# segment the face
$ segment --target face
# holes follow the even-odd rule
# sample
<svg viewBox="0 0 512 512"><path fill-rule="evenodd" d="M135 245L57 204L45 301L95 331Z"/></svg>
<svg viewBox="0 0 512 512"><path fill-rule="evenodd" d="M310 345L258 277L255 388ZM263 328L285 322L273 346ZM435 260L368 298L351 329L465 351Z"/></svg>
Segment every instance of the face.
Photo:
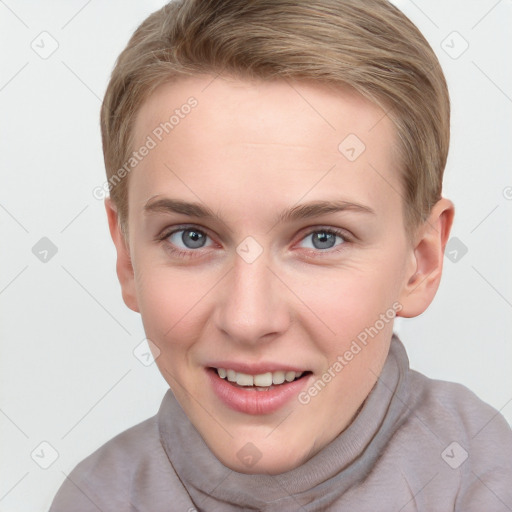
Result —
<svg viewBox="0 0 512 512"><path fill-rule="evenodd" d="M149 135L156 143L129 175L129 249L133 276L122 279L125 302L141 314L146 334L158 349L157 365L189 418L217 458L231 469L246 473L279 473L295 468L313 456L348 426L376 382L388 352L395 312L400 311L406 285L415 269L414 249L407 238L404 225L394 126L384 112L350 90L341 91L306 82L254 82L208 76L189 78L159 88L141 108L135 123L135 148L144 145ZM156 130L178 108L181 115L169 133ZM198 103L192 108L181 108L192 95Z"/></svg>

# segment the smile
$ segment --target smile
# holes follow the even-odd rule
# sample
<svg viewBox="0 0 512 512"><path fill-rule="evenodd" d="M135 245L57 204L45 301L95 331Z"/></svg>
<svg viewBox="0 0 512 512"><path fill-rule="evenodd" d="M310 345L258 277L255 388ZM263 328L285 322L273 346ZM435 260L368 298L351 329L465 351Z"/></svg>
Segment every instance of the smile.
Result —
<svg viewBox="0 0 512 512"><path fill-rule="evenodd" d="M217 398L231 409L245 414L258 415L270 414L278 410L295 397L306 387L313 375L311 371L276 370L255 374L243 373L227 368L208 367L207 373L211 386Z"/></svg>
<svg viewBox="0 0 512 512"><path fill-rule="evenodd" d="M261 391L268 390L274 387L274 385L280 385L285 382L292 382L302 376L305 372L300 372L280 370L279 371L262 373L256 375L252 375L245 373L237 372L232 369L216 368L217 372L220 378L225 379L241 387L252 388Z"/></svg>

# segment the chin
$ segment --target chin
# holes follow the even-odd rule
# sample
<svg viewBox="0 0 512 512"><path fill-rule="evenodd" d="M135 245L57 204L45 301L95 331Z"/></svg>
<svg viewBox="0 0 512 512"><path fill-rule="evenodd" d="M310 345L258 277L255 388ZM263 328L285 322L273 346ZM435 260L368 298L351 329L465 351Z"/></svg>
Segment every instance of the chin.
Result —
<svg viewBox="0 0 512 512"><path fill-rule="evenodd" d="M233 457L231 455L226 459L217 456L222 463L231 470L248 475L253 474L276 475L290 471L298 467L308 460L307 456L301 457L297 457L297 450L293 453L276 453L277 450L269 450L272 453L265 457L265 453L259 452L252 443L248 443Z"/></svg>
<svg viewBox="0 0 512 512"><path fill-rule="evenodd" d="M231 460L232 464L223 464L230 469L237 472L250 475L278 475L292 470L301 465L301 462L279 461L268 461L264 464L261 460L253 466L249 466L241 463L237 460Z"/></svg>

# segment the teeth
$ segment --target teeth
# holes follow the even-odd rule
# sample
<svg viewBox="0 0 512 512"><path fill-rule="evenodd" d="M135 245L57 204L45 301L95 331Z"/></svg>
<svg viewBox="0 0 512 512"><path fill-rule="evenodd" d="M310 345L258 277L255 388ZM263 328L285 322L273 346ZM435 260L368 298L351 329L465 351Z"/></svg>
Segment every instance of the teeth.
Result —
<svg viewBox="0 0 512 512"><path fill-rule="evenodd" d="M295 372L291 371L289 371L285 373L285 380L288 382L290 382L294 380L295 376Z"/></svg>
<svg viewBox="0 0 512 512"><path fill-rule="evenodd" d="M272 385L273 381L272 373L271 372L267 372L267 373L254 376L254 385L256 386L263 387L267 387Z"/></svg>
<svg viewBox="0 0 512 512"><path fill-rule="evenodd" d="M285 380L285 372L283 371L277 371L272 374L272 381L274 385L282 384Z"/></svg>
<svg viewBox="0 0 512 512"><path fill-rule="evenodd" d="M243 373L239 373L231 369L218 368L217 372L219 376L225 380L226 376L228 381L238 384L240 386L270 387L272 384L277 385L281 384L284 382L290 382L302 376L304 372L284 371L267 372L263 374L251 375Z"/></svg>
<svg viewBox="0 0 512 512"><path fill-rule="evenodd" d="M254 384L254 379L252 375L250 375L242 373L237 373L236 383L241 386L253 386Z"/></svg>

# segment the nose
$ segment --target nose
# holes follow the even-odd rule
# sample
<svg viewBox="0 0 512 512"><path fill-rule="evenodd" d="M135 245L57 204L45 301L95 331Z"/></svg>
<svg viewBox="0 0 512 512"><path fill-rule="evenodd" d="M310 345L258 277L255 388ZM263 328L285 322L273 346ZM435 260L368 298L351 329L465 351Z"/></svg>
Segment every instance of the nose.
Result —
<svg viewBox="0 0 512 512"><path fill-rule="evenodd" d="M290 314L283 284L275 275L275 271L270 270L267 259L263 255L250 264L236 254L233 268L224 281L222 293L217 298L215 319L217 327L222 333L236 343L248 345L258 345L265 341L273 340L286 331L290 324Z"/></svg>

